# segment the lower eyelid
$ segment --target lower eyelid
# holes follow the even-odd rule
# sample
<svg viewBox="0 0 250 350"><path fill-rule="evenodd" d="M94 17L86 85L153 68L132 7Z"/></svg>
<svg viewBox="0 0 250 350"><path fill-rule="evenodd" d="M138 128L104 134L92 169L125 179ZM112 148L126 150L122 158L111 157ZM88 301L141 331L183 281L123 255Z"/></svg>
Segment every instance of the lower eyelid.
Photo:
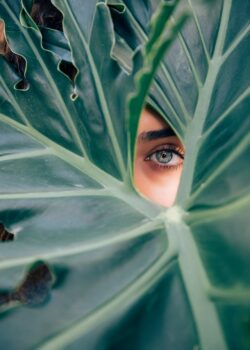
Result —
<svg viewBox="0 0 250 350"><path fill-rule="evenodd" d="M175 165L161 165L154 162L151 163L154 163L149 166L156 170L161 171L172 171L177 170L184 164L182 163Z"/></svg>

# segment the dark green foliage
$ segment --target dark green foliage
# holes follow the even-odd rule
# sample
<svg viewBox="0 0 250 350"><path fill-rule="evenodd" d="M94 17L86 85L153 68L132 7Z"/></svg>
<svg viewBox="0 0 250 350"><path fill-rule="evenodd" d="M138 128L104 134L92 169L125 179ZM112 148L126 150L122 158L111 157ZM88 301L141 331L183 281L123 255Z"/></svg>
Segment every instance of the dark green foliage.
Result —
<svg viewBox="0 0 250 350"><path fill-rule="evenodd" d="M249 32L250 6L247 0L224 0L212 1L190 0L170 1L174 16L167 23L154 16L150 42L144 47L149 35L149 20L160 1L125 1L54 0L53 4L64 14L64 32L38 27L30 15L32 0L0 0L0 18L4 20L10 49L26 60L25 78L28 84L25 90L14 88L22 79L15 68L0 56L0 220L6 231L15 234L15 241L0 243L1 347L5 349L48 349L125 350L248 349L250 301L249 254L250 239L247 230L249 223L249 96ZM184 169L176 205L166 211L139 197L131 185L131 158L139 115L147 92L147 100L164 116L183 141L186 149ZM61 60L71 62L80 72L70 80L59 68ZM42 259L42 277L37 283L31 269ZM149 91L141 88L143 84L148 89L153 78L153 83ZM128 95L131 99L128 111ZM189 17L182 26L187 13ZM29 287L30 273L33 277Z"/></svg>

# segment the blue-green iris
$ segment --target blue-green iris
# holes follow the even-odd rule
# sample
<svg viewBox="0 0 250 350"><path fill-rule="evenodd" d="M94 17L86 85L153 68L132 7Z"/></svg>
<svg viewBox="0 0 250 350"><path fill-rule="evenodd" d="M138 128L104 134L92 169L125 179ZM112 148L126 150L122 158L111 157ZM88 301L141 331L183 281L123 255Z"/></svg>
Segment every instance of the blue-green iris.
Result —
<svg viewBox="0 0 250 350"><path fill-rule="evenodd" d="M173 153L166 150L160 150L156 152L156 157L157 161L160 161L158 162L166 164L168 163L172 160L173 154Z"/></svg>

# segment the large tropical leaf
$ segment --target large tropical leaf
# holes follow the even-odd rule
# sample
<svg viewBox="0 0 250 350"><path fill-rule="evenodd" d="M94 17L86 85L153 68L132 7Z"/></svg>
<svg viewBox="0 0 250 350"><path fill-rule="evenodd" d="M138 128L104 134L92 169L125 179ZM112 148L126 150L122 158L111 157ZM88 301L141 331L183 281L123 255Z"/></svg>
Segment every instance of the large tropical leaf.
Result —
<svg viewBox="0 0 250 350"><path fill-rule="evenodd" d="M39 29L29 17L30 1L1 0L0 17L5 21L7 38L12 49L27 60L26 77L30 87L26 92L13 89L19 78L11 66L1 58L0 115L1 173L0 218L6 230L15 234L15 241L1 244L0 286L1 318L1 347L8 349L46 348L95 349L247 349L249 345L249 262L249 238L246 231L249 206L249 185L247 176L249 115L249 2L241 0L197 1L181 0L165 29L165 21L175 8L174 2L163 4L152 26L151 40L141 55L137 47L148 40L148 21L158 2L111 1L106 2L70 0L52 2L64 13L64 33L69 42L61 52L55 45L56 36L48 32L43 41ZM127 148L127 125L130 138L132 155L139 114L159 59L175 35L182 15L188 9L190 17L161 63L148 97L149 101L160 111L182 139L186 148L185 164L176 205L166 211L140 198L131 187L129 176L131 172ZM74 85L57 67L69 47L79 72ZM126 98L131 91L130 122L126 121ZM133 76L144 59L144 67L137 76L135 89Z"/></svg>

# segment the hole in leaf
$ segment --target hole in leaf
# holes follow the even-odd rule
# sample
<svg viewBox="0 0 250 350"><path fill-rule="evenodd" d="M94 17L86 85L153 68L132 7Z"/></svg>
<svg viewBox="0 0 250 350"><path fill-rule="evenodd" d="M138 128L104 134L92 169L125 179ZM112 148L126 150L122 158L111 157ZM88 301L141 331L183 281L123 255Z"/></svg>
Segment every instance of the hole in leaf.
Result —
<svg viewBox="0 0 250 350"><path fill-rule="evenodd" d="M78 94L75 92L73 92L70 97L71 97L71 100L74 101L78 98Z"/></svg>
<svg viewBox="0 0 250 350"><path fill-rule="evenodd" d="M70 62L63 60L60 63L59 67L62 72L66 75L67 75L73 82L76 76L77 72L77 71L76 67Z"/></svg>
<svg viewBox="0 0 250 350"><path fill-rule="evenodd" d="M154 202L163 206L168 207L172 206L175 201L182 171L185 152L184 147L172 128L169 126L156 110L149 105L146 105L141 114L136 139L136 147L134 161L134 183L137 190L144 196Z"/></svg>
<svg viewBox="0 0 250 350"><path fill-rule="evenodd" d="M30 269L25 279L12 295L13 300L15 300L25 304L33 305L33 306L42 304L46 301L49 295L53 280L54 280L53 276L48 266L44 263L40 261L34 264Z"/></svg>
<svg viewBox="0 0 250 350"><path fill-rule="evenodd" d="M1 242L12 241L14 240L14 234L6 230L4 224L2 223L0 223L0 240Z"/></svg>
<svg viewBox="0 0 250 350"><path fill-rule="evenodd" d="M58 49L60 47L61 43L54 42L47 44L45 38L45 29L47 28L55 30L63 33L63 14L52 4L50 0L49 1L39 0L34 0L31 11L31 16L35 22L41 29L41 35L42 33L44 47L47 48L53 52L55 52L58 56L62 58L60 54ZM77 73L77 69L72 62L64 59L62 59L59 66L60 70L67 76L68 76L70 80L74 81ZM70 53L70 49L69 46L66 50ZM67 41L64 35L65 42ZM72 56L69 53L68 56ZM52 33L50 33L51 38ZM68 45L65 43L66 47ZM58 48L56 46L58 43Z"/></svg>
<svg viewBox="0 0 250 350"><path fill-rule="evenodd" d="M27 80L26 79L22 79L22 80L18 82L15 86L15 89L18 90L22 90L26 91L28 90L30 86Z"/></svg>
<svg viewBox="0 0 250 350"><path fill-rule="evenodd" d="M23 281L15 290L11 291L0 291L0 305L5 306L11 304L24 304L30 306L39 306L43 304L48 301L50 294L51 287L54 281L54 277L48 265L41 261L38 261L31 267Z"/></svg>
<svg viewBox="0 0 250 350"><path fill-rule="evenodd" d="M24 58L23 57L19 55L14 53L9 46L5 33L5 25L3 21L0 21L0 55L2 55L9 64L13 67L15 71L22 79L22 80L17 83L15 87L16 89L21 90L27 90L29 87L28 83L25 77L26 62Z"/></svg>
<svg viewBox="0 0 250 350"><path fill-rule="evenodd" d="M31 15L36 24L39 26L45 27L57 30L63 31L63 25L62 27L63 18L63 14L52 4L50 0L45 1L43 0L34 0L33 5L31 11Z"/></svg>

